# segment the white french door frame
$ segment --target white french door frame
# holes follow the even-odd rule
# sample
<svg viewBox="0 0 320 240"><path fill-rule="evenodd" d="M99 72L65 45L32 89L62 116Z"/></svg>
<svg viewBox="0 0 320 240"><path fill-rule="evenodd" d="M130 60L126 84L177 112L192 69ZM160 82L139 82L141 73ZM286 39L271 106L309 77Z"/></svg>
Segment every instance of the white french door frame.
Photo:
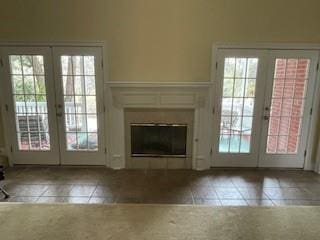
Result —
<svg viewBox="0 0 320 240"><path fill-rule="evenodd" d="M293 59L300 58L310 59L310 61L307 86L305 102L303 108L303 116L301 120L301 133L298 146L297 147L297 154L270 154L266 153L267 141L269 124L269 120L263 120L261 127L261 145L259 157L259 167L269 167L292 168L302 169L304 167L308 143L308 136L310 133L310 126L312 106L314 101L314 93L318 59L318 52L313 50L276 50L269 53L268 75L266 79L270 83L266 85L266 93L264 107L270 108L271 104L271 99L273 92L275 65L275 60L278 58L282 58L286 59L293 58ZM269 115L269 111L263 114Z"/></svg>
<svg viewBox="0 0 320 240"><path fill-rule="evenodd" d="M319 138L317 143L316 141L319 134L317 130L319 130L318 127L318 123L320 119L320 50L319 48L318 55L318 62L316 67L315 78L312 107L312 113L310 117L309 130L307 140L307 142L305 160L304 167L302 167L306 170L312 170L317 172L320 173L320 142Z"/></svg>
<svg viewBox="0 0 320 240"><path fill-rule="evenodd" d="M60 157L62 165L106 165L105 135L104 120L105 111L104 102L104 90L102 60L102 52L100 48L96 47L54 47L52 50L54 62L54 70L56 93L56 99L57 113L63 116L58 117L58 121L60 145ZM60 57L64 55L87 55L94 56L95 69L96 99L98 134L98 151L67 151L66 148L67 145L65 135L65 122L63 93L62 78L61 61ZM61 109L57 108L62 105Z"/></svg>
<svg viewBox="0 0 320 240"><path fill-rule="evenodd" d="M4 121L6 148L9 158L10 164L38 164L55 165L59 164L59 154L58 135L56 118L56 114L54 109L55 103L54 82L52 73L53 69L51 51L49 47L22 47L12 47L0 48L0 52L3 66L1 76L3 80L1 85L4 86L1 93L3 104L2 102L3 109L2 114ZM30 150L25 151L18 149L17 128L16 120L14 111L15 107L13 100L13 95L9 59L9 55L42 55L44 61L45 81L48 112L48 118L50 141L50 150L46 151Z"/></svg>
<svg viewBox="0 0 320 240"><path fill-rule="evenodd" d="M216 67L218 58L217 57L218 50L224 49L231 50L307 50L305 51L312 50L318 52L318 61L315 79L315 84L314 95L312 105L312 114L310 117L309 129L308 134L306 148L306 154L303 169L307 171L308 170L315 171L320 173L320 141L317 141L317 134L320 111L320 71L319 67L320 51L320 44L309 44L275 43L256 43L242 44L233 43L231 44L216 44L212 46L212 54L211 77L211 83L212 81L215 90L218 81L217 75L217 71ZM213 153L213 149L212 148L211 161L211 167L216 167L215 163L216 159ZM211 105L214 106L216 100L215 92L211 92ZM216 132L212 131L211 141L213 145L215 133Z"/></svg>
<svg viewBox="0 0 320 240"><path fill-rule="evenodd" d="M63 42L26 42L20 41L14 42L5 42L1 41L0 44L0 108L4 131L4 136L5 144L3 153L8 157L8 162L11 167L15 164L25 164L24 162L14 161L14 157L13 153L16 137L12 134L11 121L10 117L7 110L9 106L8 104L8 100L6 88L6 81L1 81L6 77L7 73L4 66L5 53L7 48L35 48L48 48L48 49L57 47L76 48L74 47L83 48L100 48L101 54L101 61L99 62L102 68L101 72L101 76L102 101L103 108L104 110L106 105L105 101L104 88L104 83L108 81L107 68L102 66L108 66L107 62L104 58L107 52L105 42L83 42L79 41ZM102 136L103 138L102 142L104 143L103 150L104 155L103 160L100 160L98 165L104 165L108 166L108 162L106 158L107 155L105 153L108 139L103 132ZM49 74L51 78L50 81L53 85L49 85L53 89L55 89L54 83L53 64L53 58L52 51L50 51L50 72ZM55 161L51 163L35 162L33 164L42 164L61 165L60 159L58 162ZM106 124L105 120L103 119L102 126L103 124L103 131L104 131ZM57 151L58 157L55 159L59 159L60 149L58 146ZM57 124L55 123L53 128L57 129ZM54 104L57 102L55 98L54 101L50 101ZM54 132L58 135L58 130ZM105 118L105 114L104 113L102 118ZM53 114L56 115L55 111Z"/></svg>
<svg viewBox="0 0 320 240"><path fill-rule="evenodd" d="M214 92L214 103L213 132L212 167L256 167L258 163L259 147L257 144L260 134L260 128L259 123L262 112L262 103L258 100L264 93L264 80L266 73L263 68L258 67L265 64L266 56L266 51L262 50L239 49L233 50L225 49L221 49L216 52L218 54L216 59L218 64L217 68ZM221 110L222 102L221 104L222 97L224 73L224 59L229 57L242 58L258 58L257 73L256 77L253 116L252 128L251 132L250 151L249 153L219 153L220 131Z"/></svg>

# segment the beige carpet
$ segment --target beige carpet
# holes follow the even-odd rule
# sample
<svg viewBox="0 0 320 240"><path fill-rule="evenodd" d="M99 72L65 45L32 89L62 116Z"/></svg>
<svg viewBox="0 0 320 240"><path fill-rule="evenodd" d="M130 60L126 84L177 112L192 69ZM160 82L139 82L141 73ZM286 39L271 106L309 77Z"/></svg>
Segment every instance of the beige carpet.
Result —
<svg viewBox="0 0 320 240"><path fill-rule="evenodd" d="M150 239L154 240L161 239L182 239L186 240L197 239L212 239L227 240L238 239L249 240L254 239L291 240L295 239L304 240L320 239L320 207L220 207L198 206L156 205L90 205L68 204L39 204L1 203L0 208L0 240L14 239L33 240L41 239L52 240L113 239L121 240Z"/></svg>

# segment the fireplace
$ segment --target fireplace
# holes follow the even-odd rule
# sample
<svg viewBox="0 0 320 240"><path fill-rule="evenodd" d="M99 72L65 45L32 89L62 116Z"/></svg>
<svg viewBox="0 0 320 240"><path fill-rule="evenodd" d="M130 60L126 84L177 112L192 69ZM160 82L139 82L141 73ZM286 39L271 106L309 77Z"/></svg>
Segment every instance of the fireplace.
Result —
<svg viewBox="0 0 320 240"><path fill-rule="evenodd" d="M193 137L194 121L193 122L194 112L192 109L169 109L127 108L124 116L125 124L125 139L126 161L126 167L134 169L190 169L192 165Z"/></svg>
<svg viewBox="0 0 320 240"><path fill-rule="evenodd" d="M187 125L183 124L174 124L152 123L132 123L131 126L131 157L170 157L185 158L187 153L186 154L187 134Z"/></svg>
<svg viewBox="0 0 320 240"><path fill-rule="evenodd" d="M107 101L109 113L106 120L109 131L107 141L109 148L107 152L108 156L108 165L112 168L119 169L123 168L134 169L195 169L199 170L208 169L211 163L211 158L210 151L212 146L211 137L212 107L210 103L212 92L213 82L153 82L150 78L150 81L142 82L107 82L106 84L108 91ZM151 157L144 156L140 157L132 156L131 137L131 124L148 124L150 123L182 124L187 125L186 157L176 157L172 156L164 157Z"/></svg>

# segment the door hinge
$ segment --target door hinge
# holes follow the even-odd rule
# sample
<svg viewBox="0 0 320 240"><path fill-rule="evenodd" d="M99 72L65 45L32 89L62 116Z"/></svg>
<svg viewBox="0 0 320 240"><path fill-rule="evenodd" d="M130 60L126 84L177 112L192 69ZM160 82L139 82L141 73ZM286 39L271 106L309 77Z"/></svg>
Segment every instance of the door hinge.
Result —
<svg viewBox="0 0 320 240"><path fill-rule="evenodd" d="M106 106L104 104L103 108L104 114L106 111Z"/></svg>
<svg viewBox="0 0 320 240"><path fill-rule="evenodd" d="M13 146L11 144L10 148L10 152L13 153Z"/></svg>
<svg viewBox="0 0 320 240"><path fill-rule="evenodd" d="M310 110L310 114L311 116L313 112L313 108L311 108Z"/></svg>
<svg viewBox="0 0 320 240"><path fill-rule="evenodd" d="M304 158L306 158L307 152L307 150L305 150L304 153Z"/></svg>
<svg viewBox="0 0 320 240"><path fill-rule="evenodd" d="M215 113L215 108L213 106L212 111L213 116Z"/></svg>
<svg viewBox="0 0 320 240"><path fill-rule="evenodd" d="M9 110L9 108L8 104L5 104L5 109L7 113Z"/></svg>
<svg viewBox="0 0 320 240"><path fill-rule="evenodd" d="M213 151L211 147L210 151L210 155L212 155Z"/></svg>
<svg viewBox="0 0 320 240"><path fill-rule="evenodd" d="M101 66L103 69L104 65L103 60L101 60Z"/></svg>
<svg viewBox="0 0 320 240"><path fill-rule="evenodd" d="M105 155L107 152L107 148L104 149Z"/></svg>
<svg viewBox="0 0 320 240"><path fill-rule="evenodd" d="M0 60L0 66L3 67L3 61L1 57Z"/></svg>
<svg viewBox="0 0 320 240"><path fill-rule="evenodd" d="M317 70L319 70L319 61L317 64Z"/></svg>
<svg viewBox="0 0 320 240"><path fill-rule="evenodd" d="M216 69L218 69L218 62L216 62L216 66L215 64Z"/></svg>

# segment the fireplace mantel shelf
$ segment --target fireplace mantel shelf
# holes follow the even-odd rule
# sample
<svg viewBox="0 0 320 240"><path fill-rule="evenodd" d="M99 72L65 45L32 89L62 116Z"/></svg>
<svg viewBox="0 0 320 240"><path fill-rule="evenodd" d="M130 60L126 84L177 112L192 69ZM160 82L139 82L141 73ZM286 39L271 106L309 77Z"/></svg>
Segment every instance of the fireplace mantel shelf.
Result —
<svg viewBox="0 0 320 240"><path fill-rule="evenodd" d="M212 86L213 82L206 81L192 82L150 82L140 81L136 82L128 81L110 81L105 84L112 88L139 88L143 87L150 88L168 88L175 87L182 88L180 87L187 88L207 88Z"/></svg>

